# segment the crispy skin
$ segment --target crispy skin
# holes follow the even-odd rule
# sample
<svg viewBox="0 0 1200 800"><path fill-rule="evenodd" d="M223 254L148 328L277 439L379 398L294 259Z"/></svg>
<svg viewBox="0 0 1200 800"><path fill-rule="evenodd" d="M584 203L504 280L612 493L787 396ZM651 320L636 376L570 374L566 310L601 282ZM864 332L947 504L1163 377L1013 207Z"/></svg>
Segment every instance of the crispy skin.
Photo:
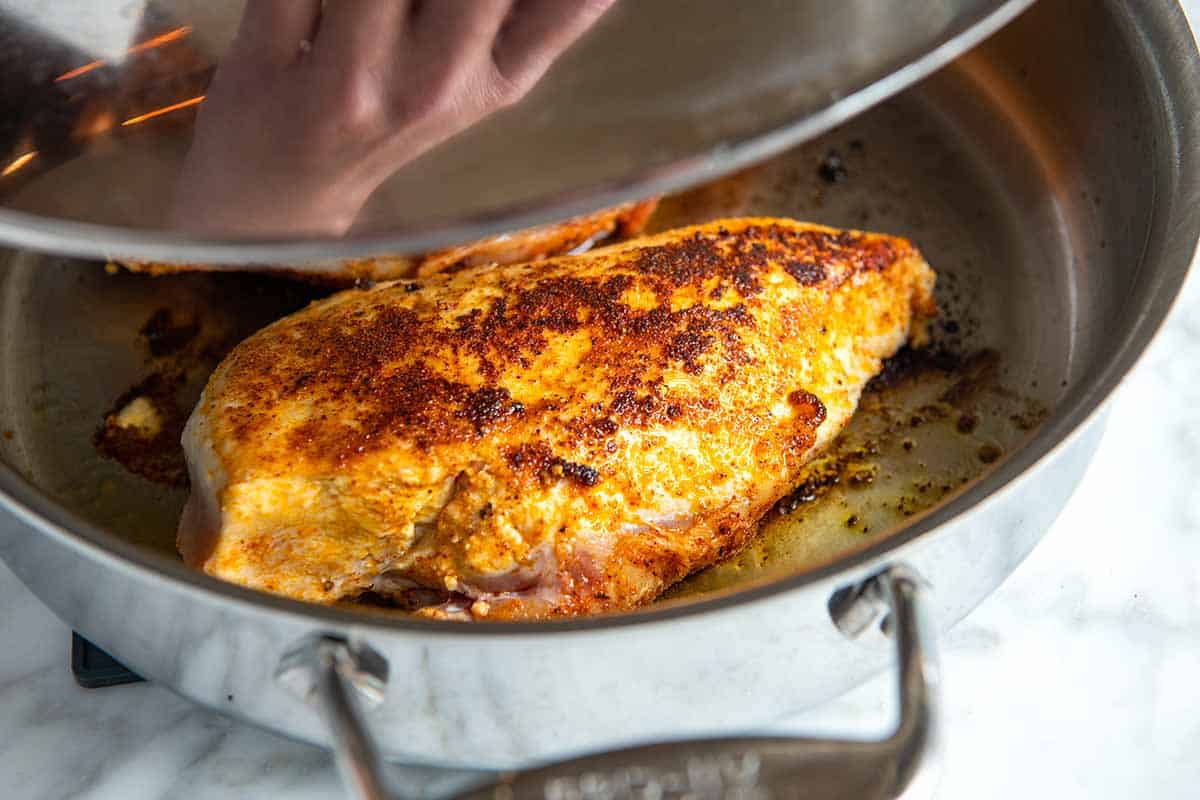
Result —
<svg viewBox="0 0 1200 800"><path fill-rule="evenodd" d="M382 281L454 271L468 267L526 262L567 253L586 244L612 237L628 238L641 232L659 202L656 198L569 219L563 222L534 227L419 256L387 256L342 262L337 271L329 273L309 273L271 267L255 268L269 271L293 274L297 277L335 286L347 286L360 282ZM160 275L207 270L205 265L128 262L121 262L122 266L132 271L153 275Z"/></svg>
<svg viewBox="0 0 1200 800"><path fill-rule="evenodd" d="M741 548L808 459L836 434L852 414L863 386L907 339L920 337L933 308L933 272L910 243L899 238L830 229L776 218L717 221L543 263L458 272L337 294L267 328L240 344L214 374L183 435L194 489L180 526L179 545L187 563L227 580L309 601L332 603L368 591L401 596L415 585L450 592L446 603L426 612L521 619L623 610L650 601L669 585Z"/></svg>

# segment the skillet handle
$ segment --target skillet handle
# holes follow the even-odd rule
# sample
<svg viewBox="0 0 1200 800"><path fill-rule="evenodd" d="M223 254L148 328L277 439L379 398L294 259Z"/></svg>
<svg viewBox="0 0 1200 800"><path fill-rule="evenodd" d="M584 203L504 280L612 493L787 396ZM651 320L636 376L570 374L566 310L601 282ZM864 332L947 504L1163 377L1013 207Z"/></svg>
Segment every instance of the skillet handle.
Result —
<svg viewBox="0 0 1200 800"><path fill-rule="evenodd" d="M861 631L875 618L873 605L883 601L891 613L883 624L894 638L897 658L900 719L895 731L881 741L864 741L782 738L731 738L650 745L575 759L504 777L497 784L463 795L472 800L658 800L677 797L752 800L778 797L869 800L908 796L930 777L937 750L937 665L933 637L922 608L923 583L911 570L897 566L883 571L831 603L835 619Z"/></svg>
<svg viewBox="0 0 1200 800"><path fill-rule="evenodd" d="M390 796L384 761L361 715L360 702L372 707L382 703L388 676L387 660L367 646L349 642L341 637L317 635L305 638L284 655L275 673L276 680L299 697L316 705L333 743L335 760L344 784L354 797L363 800L387 800Z"/></svg>
<svg viewBox="0 0 1200 800"><path fill-rule="evenodd" d="M882 606L890 613L881 626L894 638L898 671L899 724L891 734L879 741L794 738L729 738L649 745L578 758L519 773L503 774L497 783L462 794L463 800L662 800L673 798L764 800L775 797L868 800L905 797L930 788L938 757L937 661L933 633L923 610L924 583L905 566L894 566L835 596L830 605L836 623L851 636L872 624ZM317 679L312 688L333 735L338 763L348 787L362 800L382 800L389 796L383 762L358 714L350 687L362 683L362 668L347 642L318 639Z"/></svg>

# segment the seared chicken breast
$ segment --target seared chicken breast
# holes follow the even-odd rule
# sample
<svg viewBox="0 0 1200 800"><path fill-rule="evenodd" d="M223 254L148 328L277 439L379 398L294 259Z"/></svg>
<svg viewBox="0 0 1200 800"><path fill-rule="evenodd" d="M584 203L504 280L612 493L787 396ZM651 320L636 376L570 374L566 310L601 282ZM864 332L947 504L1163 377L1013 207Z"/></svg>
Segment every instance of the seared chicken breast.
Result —
<svg viewBox="0 0 1200 800"><path fill-rule="evenodd" d="M616 207L554 223L491 237L464 245L417 256L385 256L340 262L334 270L322 273L299 272L276 267L254 267L253 270L292 273L299 277L340 287L362 282L384 281L418 275L423 276L470 267L533 261L583 248L593 243L614 238L628 238L641 232L658 203L657 198ZM205 265L130 262L121 262L121 266L135 272L157 275L209 270Z"/></svg>
<svg viewBox="0 0 1200 800"><path fill-rule="evenodd" d="M330 604L368 592L426 606L422 613L477 618L544 618L628 609L646 603L683 576L736 552L755 534L760 518L791 489L799 470L848 422L865 384L906 340L920 341L933 305L934 273L908 240L775 219L732 219L676 230L574 256L496 268L475 268L336 294L272 325L240 344L214 372L183 434L193 488L179 528L179 547L187 563L225 580L307 601Z"/></svg>

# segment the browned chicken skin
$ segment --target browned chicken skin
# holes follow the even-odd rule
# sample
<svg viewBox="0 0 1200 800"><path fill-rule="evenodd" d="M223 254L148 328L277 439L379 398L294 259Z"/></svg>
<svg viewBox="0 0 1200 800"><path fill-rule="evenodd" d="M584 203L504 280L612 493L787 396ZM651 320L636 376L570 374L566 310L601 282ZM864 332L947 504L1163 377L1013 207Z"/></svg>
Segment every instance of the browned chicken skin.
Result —
<svg viewBox="0 0 1200 800"><path fill-rule="evenodd" d="M215 372L184 434L193 490L180 527L179 545L187 563L227 580L304 600L331 603L369 592L402 598L414 593L434 604L423 613L495 618L538 618L623 610L645 603L688 574L735 552L752 537L762 516L790 489L801 466L832 439L852 414L863 386L907 339L920 339L933 307L934 274L911 244L900 238L831 229L779 219L738 219L685 228L575 256L505 267L472 269L337 294L267 328L241 344Z"/></svg>
<svg viewBox="0 0 1200 800"><path fill-rule="evenodd" d="M336 270L325 273L294 272L298 277L336 286L347 286L364 281L381 281L428 275L470 267L534 261L547 257L564 254L588 244L611 238L628 238L641 232L659 202L656 198L602 210L563 221L491 237L467 244L417 256L385 256L341 262ZM155 275L207 270L205 265L122 262L122 266L132 271ZM269 271L291 274L289 270L264 266Z"/></svg>

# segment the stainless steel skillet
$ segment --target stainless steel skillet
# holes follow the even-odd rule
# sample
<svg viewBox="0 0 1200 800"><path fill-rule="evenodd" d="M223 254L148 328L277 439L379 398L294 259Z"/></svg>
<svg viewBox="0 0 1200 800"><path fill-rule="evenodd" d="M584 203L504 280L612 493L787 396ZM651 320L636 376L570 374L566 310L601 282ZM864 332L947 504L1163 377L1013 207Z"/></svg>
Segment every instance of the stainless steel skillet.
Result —
<svg viewBox="0 0 1200 800"><path fill-rule="evenodd" d="M298 703L274 677L282 658L315 635L336 637L324 650L328 667L355 666L335 642L348 641L350 653L376 652L389 664L386 694L367 720L381 750L394 760L459 767L515 768L624 743L754 730L784 712L833 696L883 667L891 651L877 634L877 615L859 637L846 637L876 588L902 587L893 625L902 634L916 633L904 602L918 582L888 569L902 564L921 575L933 628L946 628L995 588L1038 540L1080 478L1100 434L1102 405L1163 320L1191 262L1200 225L1193 212L1199 191L1200 78L1194 41L1176 4L1043 0L1010 27L922 85L763 169L747 196L722 202L914 236L973 322L969 345L996 348L1006 384L1043 405L1046 415L996 466L928 511L858 543L859 548L801 571L781 562L737 584L692 595L629 616L541 626L446 626L298 605L215 583L112 531L161 527L175 501L92 457L87 440L99 414L142 368L135 330L167 292L184 297L202 289L187 280L154 285L133 277L107 278L91 266L21 253L7 255L0 298L0 424L5 502L18 524L1 528L0 555L56 613L145 674L205 704L310 741L330 741L319 713ZM683 789L744 793L800 785L776 764L808 763L787 746L759 741L737 747L646 752L515 787L564 796ZM881 790L894 790L918 774L911 756L928 727L909 725L874 771L848 768L835 777L878 775ZM825 183L820 163L836 147L847 165L845 181ZM917 639L901 635L911 689L920 689ZM867 755L822 745L826 755Z"/></svg>

